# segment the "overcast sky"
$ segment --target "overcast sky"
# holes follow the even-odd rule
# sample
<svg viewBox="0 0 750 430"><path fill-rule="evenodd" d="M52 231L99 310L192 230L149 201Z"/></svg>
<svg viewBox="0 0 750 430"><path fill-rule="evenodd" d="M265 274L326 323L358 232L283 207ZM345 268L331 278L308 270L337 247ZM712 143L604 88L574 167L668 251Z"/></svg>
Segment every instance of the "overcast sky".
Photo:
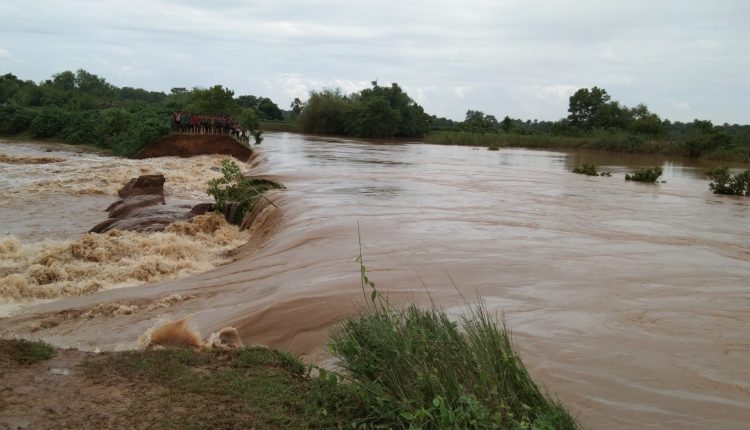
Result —
<svg viewBox="0 0 750 430"><path fill-rule="evenodd" d="M268 96L285 109L294 97L306 98L309 90L337 86L348 92L363 88L376 79L382 84L397 82L429 113L461 120L469 108L498 116L553 120L566 116L568 97L579 87L601 86L628 107L643 102L660 115L674 120L710 119L717 123L750 123L750 0L678 1L572 1L439 1L377 0L366 2L335 0L312 1L192 0L122 0L106 1L2 0L0 7L0 73L11 72L24 79L43 80L60 71L84 68L118 86L134 86L154 90L222 84L241 94Z"/></svg>

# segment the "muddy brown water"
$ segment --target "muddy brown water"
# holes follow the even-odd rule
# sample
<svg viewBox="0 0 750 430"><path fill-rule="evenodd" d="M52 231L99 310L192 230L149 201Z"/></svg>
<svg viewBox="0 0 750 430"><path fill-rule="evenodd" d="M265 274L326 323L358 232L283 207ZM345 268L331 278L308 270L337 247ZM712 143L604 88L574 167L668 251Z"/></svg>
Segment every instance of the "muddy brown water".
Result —
<svg viewBox="0 0 750 430"><path fill-rule="evenodd" d="M546 385L588 428L748 428L750 421L750 199L712 195L702 170L718 164L652 156L573 151L506 149L494 152L475 148L358 141L279 133L266 136L259 165L252 171L282 181L289 189L268 194L279 208L264 211L253 226L257 240L237 252L236 261L190 278L115 290L34 306L0 322L0 334L38 336L57 344L88 350L134 348L137 337L160 320L190 316L192 326L205 334L229 325L238 328L246 343L262 343L304 355L309 360L324 362L328 328L353 311L363 299L359 281L357 223L361 231L365 263L379 290L396 300L434 301L457 313L461 311L462 299L481 295L492 309L504 314L531 374ZM196 297L161 312L95 318L31 333L27 326L41 316L70 309L83 309L97 303L155 299L174 293L190 294ZM625 171L661 164L666 182L653 185L623 181ZM583 161L613 172L612 178L575 175L568 171Z"/></svg>

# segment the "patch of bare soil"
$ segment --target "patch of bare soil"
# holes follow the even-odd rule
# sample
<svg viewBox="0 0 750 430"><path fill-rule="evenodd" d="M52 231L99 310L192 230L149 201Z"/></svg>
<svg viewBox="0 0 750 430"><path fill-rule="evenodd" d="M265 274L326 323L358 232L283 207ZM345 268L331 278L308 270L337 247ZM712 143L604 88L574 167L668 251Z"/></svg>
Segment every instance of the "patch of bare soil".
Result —
<svg viewBox="0 0 750 430"><path fill-rule="evenodd" d="M179 134L171 134L150 144L138 153L135 158L139 159L168 156L189 157L206 154L220 154L232 156L240 160L245 161L249 160L252 155L252 150L247 146L226 135L201 135Z"/></svg>

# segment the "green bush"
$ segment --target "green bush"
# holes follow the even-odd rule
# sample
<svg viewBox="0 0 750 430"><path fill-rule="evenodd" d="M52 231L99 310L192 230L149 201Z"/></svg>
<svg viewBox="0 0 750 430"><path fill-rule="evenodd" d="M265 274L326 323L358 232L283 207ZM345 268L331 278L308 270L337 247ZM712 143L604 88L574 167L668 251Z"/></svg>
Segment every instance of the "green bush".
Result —
<svg viewBox="0 0 750 430"><path fill-rule="evenodd" d="M360 317L347 321L332 333L330 348L350 379L357 385L370 415L364 420L371 426L384 426L389 428L456 429L576 428L575 422L557 401L547 396L531 378L513 347L510 335L504 325L499 325L482 304L476 305L456 322L452 321L444 311L435 307L425 310L412 305L401 309L380 303Z"/></svg>
<svg viewBox="0 0 750 430"><path fill-rule="evenodd" d="M705 174L714 181L709 184L711 190L716 194L734 195L745 196L750 196L750 170L746 170L745 172L732 175L726 167L719 168L711 169Z"/></svg>
<svg viewBox="0 0 750 430"><path fill-rule="evenodd" d="M345 134L347 121L351 107L349 101L340 91L327 89L319 92L312 92L299 118L299 122L303 131L308 133L323 134Z"/></svg>
<svg viewBox="0 0 750 430"><path fill-rule="evenodd" d="M29 126L29 129L33 138L48 138L53 137L62 131L68 123L70 115L62 109L51 107L46 107L37 111Z"/></svg>
<svg viewBox="0 0 750 430"><path fill-rule="evenodd" d="M637 171L632 175L628 174L625 175L625 180L629 181L633 181L653 183L657 181L660 176L662 175L662 171L661 167L655 167L653 168L641 169Z"/></svg>
<svg viewBox="0 0 750 430"><path fill-rule="evenodd" d="M209 180L207 193L214 198L215 202L214 207L214 211L223 212L228 204L233 203L237 205L237 209L234 212L233 218L228 221L238 225L247 214L262 197L263 192L270 189L283 189L283 185L264 179L251 179L246 177L242 172L239 166L233 161L226 159L222 161L221 169L222 177Z"/></svg>
<svg viewBox="0 0 750 430"><path fill-rule="evenodd" d="M66 143L77 144L96 144L97 140L101 138L97 131L97 129L102 120L99 111L92 110L90 111L84 111L72 116L61 132L62 138Z"/></svg>
<svg viewBox="0 0 750 430"><path fill-rule="evenodd" d="M34 113L31 109L13 106L6 106L1 108L0 109L0 118L4 118L0 123L0 133L5 134L16 134L28 129L34 117Z"/></svg>

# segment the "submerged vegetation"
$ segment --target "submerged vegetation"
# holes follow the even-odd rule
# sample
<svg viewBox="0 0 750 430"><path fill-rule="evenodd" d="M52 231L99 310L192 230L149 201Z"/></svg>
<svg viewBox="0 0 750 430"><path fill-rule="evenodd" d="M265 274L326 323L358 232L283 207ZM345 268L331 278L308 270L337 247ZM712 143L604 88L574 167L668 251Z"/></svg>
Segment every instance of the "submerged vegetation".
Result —
<svg viewBox="0 0 750 430"><path fill-rule="evenodd" d="M207 193L215 199L214 210L218 212L224 212L228 204L236 205L231 213L230 222L238 225L245 216L263 196L263 192L272 189L284 189L283 185L264 179L247 178L242 172L240 167L233 160L224 159L221 166L222 177L209 180Z"/></svg>
<svg viewBox="0 0 750 430"><path fill-rule="evenodd" d="M662 174L662 170L661 167L655 167L651 168L641 169L632 174L625 174L625 180L630 181L653 183L657 181Z"/></svg>
<svg viewBox="0 0 750 430"><path fill-rule="evenodd" d="M607 171L603 171L601 172L597 171L596 166L588 163L583 163L583 164L575 168L572 172L577 174L581 174L589 176L603 176L610 177L611 173Z"/></svg>
<svg viewBox="0 0 750 430"><path fill-rule="evenodd" d="M725 166L720 168L711 169L705 173L712 181L709 185L710 189L716 194L734 195L743 196L750 196L750 170L732 175Z"/></svg>
<svg viewBox="0 0 750 430"><path fill-rule="evenodd" d="M597 171L596 166L589 164L585 163L580 166L576 167L573 171L573 173L581 174L589 176L598 176L599 174Z"/></svg>

